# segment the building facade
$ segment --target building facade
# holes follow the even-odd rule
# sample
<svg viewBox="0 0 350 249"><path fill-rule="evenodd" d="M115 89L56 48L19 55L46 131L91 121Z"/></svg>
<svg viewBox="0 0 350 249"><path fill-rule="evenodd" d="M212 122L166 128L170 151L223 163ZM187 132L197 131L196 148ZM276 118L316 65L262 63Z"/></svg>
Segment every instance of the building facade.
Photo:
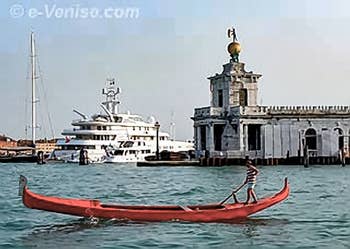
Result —
<svg viewBox="0 0 350 249"><path fill-rule="evenodd" d="M266 106L258 105L257 99L258 93L258 82L262 75L245 70L245 64L239 61L240 45L236 39L235 30L233 29L229 31L234 40L228 45L228 51L231 56L229 62L223 65L223 71L208 78L210 82L210 106L195 109L193 118L194 124L194 134L195 146L198 156L234 158L254 158L258 159L303 157L307 156L314 157L330 157L349 156L350 114L350 106Z"/></svg>
<svg viewBox="0 0 350 249"><path fill-rule="evenodd" d="M46 140L47 139L43 140L37 140L35 146L36 151L41 151L45 154L51 154L54 150L59 148L60 147L56 145L57 141L56 139Z"/></svg>
<svg viewBox="0 0 350 249"><path fill-rule="evenodd" d="M0 148L9 147L16 147L18 142L13 139L4 135L0 135Z"/></svg>

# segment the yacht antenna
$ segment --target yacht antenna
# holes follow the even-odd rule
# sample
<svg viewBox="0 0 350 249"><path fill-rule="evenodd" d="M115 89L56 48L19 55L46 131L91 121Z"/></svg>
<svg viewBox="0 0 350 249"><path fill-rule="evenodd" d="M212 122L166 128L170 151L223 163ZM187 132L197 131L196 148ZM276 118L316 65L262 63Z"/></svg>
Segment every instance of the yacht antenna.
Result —
<svg viewBox="0 0 350 249"><path fill-rule="evenodd" d="M107 85L106 87L102 89L102 94L105 95L106 95L106 100L103 102L102 103L111 114L117 114L118 112L118 106L120 103L120 102L117 97L117 96L120 92L120 88L115 86L115 79L113 78L109 78L111 79L107 79Z"/></svg>
<svg viewBox="0 0 350 249"><path fill-rule="evenodd" d="M88 118L87 115L86 115L83 113L75 109L73 109L73 113L74 112L80 116L85 120L89 119Z"/></svg>

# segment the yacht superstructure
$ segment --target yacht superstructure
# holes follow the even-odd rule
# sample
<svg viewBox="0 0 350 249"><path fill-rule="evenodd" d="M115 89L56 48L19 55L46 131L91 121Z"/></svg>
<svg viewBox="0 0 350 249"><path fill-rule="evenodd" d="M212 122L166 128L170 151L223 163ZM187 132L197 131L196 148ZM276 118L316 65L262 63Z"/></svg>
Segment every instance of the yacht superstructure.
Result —
<svg viewBox="0 0 350 249"><path fill-rule="evenodd" d="M118 107L120 103L117 97L120 92L120 88L116 87L114 78L107 80L107 87L102 90L102 94L106 96L106 100L100 105L104 113L95 114L90 117L76 110L73 111L81 117L72 121L73 128L63 130L62 134L66 138L58 140L57 144L61 149L55 150L52 155L53 158L67 162L79 162L79 150L86 149L88 153L89 161L94 163L103 162L131 162L144 161L146 156L155 155L156 151L156 136L157 128L155 124L155 119L152 117L146 121L139 115L118 112ZM192 142L178 141L171 140L168 133L159 131L159 151L165 150L174 152L187 151L192 151L194 147Z"/></svg>

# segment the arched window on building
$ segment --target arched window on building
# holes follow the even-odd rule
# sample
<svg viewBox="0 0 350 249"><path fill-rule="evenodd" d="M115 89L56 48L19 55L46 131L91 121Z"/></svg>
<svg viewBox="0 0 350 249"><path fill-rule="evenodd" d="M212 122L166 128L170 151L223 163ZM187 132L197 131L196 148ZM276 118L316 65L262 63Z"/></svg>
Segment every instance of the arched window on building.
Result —
<svg viewBox="0 0 350 249"><path fill-rule="evenodd" d="M317 150L317 134L315 129L311 128L310 128L306 130L305 135L305 140L307 148L311 150Z"/></svg>
<svg viewBox="0 0 350 249"><path fill-rule="evenodd" d="M342 129L337 127L338 128L334 128L334 131L336 131L338 135L338 149L340 150L344 148L344 136L343 131Z"/></svg>

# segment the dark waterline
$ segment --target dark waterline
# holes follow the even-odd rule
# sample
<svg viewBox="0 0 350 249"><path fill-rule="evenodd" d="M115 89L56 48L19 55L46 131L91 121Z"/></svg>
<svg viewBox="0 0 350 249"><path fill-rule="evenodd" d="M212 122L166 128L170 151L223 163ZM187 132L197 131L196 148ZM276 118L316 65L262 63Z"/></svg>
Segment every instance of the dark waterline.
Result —
<svg viewBox="0 0 350 249"><path fill-rule="evenodd" d="M278 191L283 186L283 177L288 176L291 186L291 195L285 202L257 214L246 220L225 224L216 223L204 224L177 222L154 223L124 222L113 220L92 221L70 216L28 209L23 206L17 194L19 173L28 177L30 187L33 191L47 195L97 199L109 203L148 204L178 204L182 205L217 202L223 199L230 193L230 189L244 181L245 167L202 168L198 167L175 167L140 168L130 165L97 165L81 166L70 164L54 164L41 166L34 164L0 164L0 170L2 183L0 187L1 203L0 247L5 248L142 248L300 248L350 248L350 204L349 183L350 167L330 166L314 166L307 168L300 166L271 166L259 167L261 171L256 189L258 196L269 195ZM246 194L242 190L238 196L243 200Z"/></svg>

